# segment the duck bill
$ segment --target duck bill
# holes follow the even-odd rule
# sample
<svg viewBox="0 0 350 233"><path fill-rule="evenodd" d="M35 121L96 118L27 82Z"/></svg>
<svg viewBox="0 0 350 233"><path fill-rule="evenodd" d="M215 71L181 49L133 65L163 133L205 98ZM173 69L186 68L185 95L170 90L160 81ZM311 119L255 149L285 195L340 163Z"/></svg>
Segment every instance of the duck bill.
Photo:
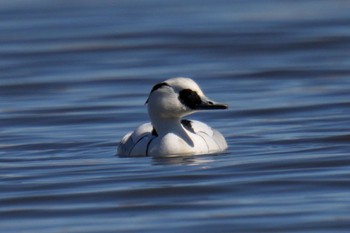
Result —
<svg viewBox="0 0 350 233"><path fill-rule="evenodd" d="M195 108L197 110L212 110L227 109L229 105L221 103L217 103L213 101L209 100L204 100L206 101L202 101L202 103L196 105Z"/></svg>

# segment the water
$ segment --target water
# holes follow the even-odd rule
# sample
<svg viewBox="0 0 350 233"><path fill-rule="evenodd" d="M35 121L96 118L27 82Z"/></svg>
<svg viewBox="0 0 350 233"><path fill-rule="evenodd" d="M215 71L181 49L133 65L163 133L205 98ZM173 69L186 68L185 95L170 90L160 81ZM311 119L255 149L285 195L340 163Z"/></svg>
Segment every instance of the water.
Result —
<svg viewBox="0 0 350 233"><path fill-rule="evenodd" d="M350 68L350 5L348 1L216 1L73 1L16 1L0 2L0 78L0 232L8 232L259 232L349 232L350 228ZM230 148L224 154L165 159L139 158L122 158L115 156L117 144L123 135L148 119L144 103L152 85L174 76L188 76L194 78L210 98L229 104L230 110L194 114L191 118L203 121L221 131L227 139Z"/></svg>

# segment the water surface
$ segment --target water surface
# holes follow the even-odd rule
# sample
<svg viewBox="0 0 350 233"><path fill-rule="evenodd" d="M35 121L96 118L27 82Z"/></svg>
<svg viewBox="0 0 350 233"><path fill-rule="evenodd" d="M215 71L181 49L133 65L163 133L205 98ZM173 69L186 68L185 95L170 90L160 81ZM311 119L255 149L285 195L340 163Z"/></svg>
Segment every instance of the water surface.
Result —
<svg viewBox="0 0 350 233"><path fill-rule="evenodd" d="M350 18L348 1L215 1L73 1L34 1L30 3L18 0L0 2L0 78L0 232L272 232L349 232L350 228L350 117ZM221 131L227 139L230 148L221 154L166 159L140 158L121 158L115 156L117 144L123 135L148 119L144 103L153 84L175 76L188 76L196 80L211 99L230 104L230 110L198 113L189 118L203 121Z"/></svg>

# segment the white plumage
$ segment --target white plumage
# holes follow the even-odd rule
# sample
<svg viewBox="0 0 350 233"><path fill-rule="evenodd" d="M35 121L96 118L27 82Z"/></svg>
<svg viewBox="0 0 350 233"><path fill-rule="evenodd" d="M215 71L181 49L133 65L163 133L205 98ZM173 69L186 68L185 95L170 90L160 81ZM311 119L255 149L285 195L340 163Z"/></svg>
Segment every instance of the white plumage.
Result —
<svg viewBox="0 0 350 233"><path fill-rule="evenodd" d="M119 144L118 149L118 154L125 156L166 156L189 155L206 154L222 152L227 149L227 144L225 139L221 133L205 124L199 121L181 119L183 117L199 110L226 109L228 105L216 103L208 99L196 83L192 79L179 77L167 80L161 83L156 84L151 91L148 99L146 102L148 106L148 112L152 123L145 123L138 127L132 132L125 135Z"/></svg>

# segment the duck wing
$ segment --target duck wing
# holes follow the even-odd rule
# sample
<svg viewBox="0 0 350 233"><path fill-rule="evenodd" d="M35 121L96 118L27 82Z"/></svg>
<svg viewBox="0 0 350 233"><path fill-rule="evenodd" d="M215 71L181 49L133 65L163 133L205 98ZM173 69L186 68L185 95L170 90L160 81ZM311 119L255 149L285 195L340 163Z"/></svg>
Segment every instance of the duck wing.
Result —
<svg viewBox="0 0 350 233"><path fill-rule="evenodd" d="M125 135L120 142L118 146L118 154L124 156L134 156L132 157L141 156L146 156L147 154L147 148L149 144L149 143L153 138L157 136L157 134L153 127L151 123L145 123L136 128L133 132L130 132Z"/></svg>

